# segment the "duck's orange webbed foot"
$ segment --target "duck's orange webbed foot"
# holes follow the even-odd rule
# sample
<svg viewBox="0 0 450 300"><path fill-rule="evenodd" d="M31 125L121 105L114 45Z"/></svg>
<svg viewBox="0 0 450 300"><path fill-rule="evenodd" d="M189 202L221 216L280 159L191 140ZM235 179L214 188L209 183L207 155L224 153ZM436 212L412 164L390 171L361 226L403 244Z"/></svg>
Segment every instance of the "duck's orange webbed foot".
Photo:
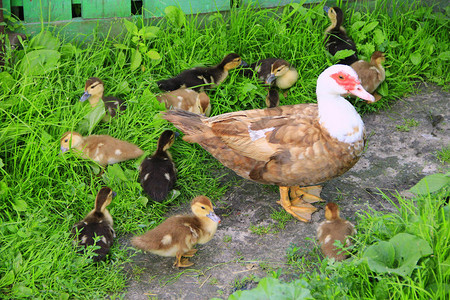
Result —
<svg viewBox="0 0 450 300"><path fill-rule="evenodd" d="M194 255L198 250L196 249L192 249L188 251L183 254L182 253L182 257L193 257Z"/></svg>
<svg viewBox="0 0 450 300"><path fill-rule="evenodd" d="M290 197L291 201L296 201L298 197L306 202L311 203L322 201L323 202L324 200L320 198L320 195L322 190L322 186L318 185L316 186L303 187L295 186L289 187L290 191Z"/></svg>
<svg viewBox="0 0 450 300"><path fill-rule="evenodd" d="M299 220L304 222L308 222L311 220L311 216L317 209L312 205L301 198L297 197L291 201L289 197L289 187L280 187L280 200L276 203L278 203L289 213Z"/></svg>

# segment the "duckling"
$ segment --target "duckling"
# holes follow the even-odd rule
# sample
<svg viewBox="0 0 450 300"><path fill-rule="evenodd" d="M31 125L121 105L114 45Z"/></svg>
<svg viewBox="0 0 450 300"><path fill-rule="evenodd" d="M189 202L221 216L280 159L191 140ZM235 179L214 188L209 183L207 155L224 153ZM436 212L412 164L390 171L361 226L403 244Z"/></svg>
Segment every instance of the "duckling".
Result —
<svg viewBox="0 0 450 300"><path fill-rule="evenodd" d="M350 65L357 73L363 87L370 93L375 96L375 101L381 100L381 95L375 92L378 87L385 79L385 71L382 65L384 63L385 59L384 53L380 51L376 51L371 55L370 63L363 60L360 60Z"/></svg>
<svg viewBox="0 0 450 300"><path fill-rule="evenodd" d="M204 92L197 93L197 92L191 89L182 89L184 88L168 92L160 95L156 97L160 103L164 103L167 109L177 108L188 111L198 114L203 114L209 117L211 110L210 99L206 93Z"/></svg>
<svg viewBox="0 0 450 300"><path fill-rule="evenodd" d="M268 94L266 97L266 104L268 108L270 108L277 107L279 104L279 95L278 90L270 88Z"/></svg>
<svg viewBox="0 0 450 300"><path fill-rule="evenodd" d="M276 58L270 58L266 59L260 60L250 65L250 70L246 70L243 72L244 76L251 77L253 76L253 72L256 72L259 80L263 81L264 83L272 86L276 86L281 89L287 89L294 85L298 78L298 73L296 69L290 65L290 63L282 59Z"/></svg>
<svg viewBox="0 0 450 300"><path fill-rule="evenodd" d="M106 208L117 194L108 187L101 188L96 197L94 210L90 211L84 219L73 226L71 234L72 233L74 246L84 247L96 244L93 238L102 237L97 241L96 245L101 247L93 251L98 255L93 258L94 262L104 260L109 251L115 237L115 232L113 228L113 218Z"/></svg>
<svg viewBox="0 0 450 300"><path fill-rule="evenodd" d="M164 200L167 196L169 191L173 188L176 180L176 171L175 166L171 158L171 155L168 150L172 145L178 133L171 130L166 130L161 135L158 141L157 149L153 155L145 158L141 164L139 169L140 171L140 183L145 192L154 200L160 202Z"/></svg>
<svg viewBox="0 0 450 300"><path fill-rule="evenodd" d="M243 66L247 65L238 54L232 53L226 56L218 65L211 67L197 67L183 71L175 77L157 82L159 89L166 91L172 91L181 88L192 88L199 91L205 88L210 88L218 85L225 80L228 75L229 70L235 69L239 66Z"/></svg>
<svg viewBox="0 0 450 300"><path fill-rule="evenodd" d="M325 208L325 217L327 220L321 223L318 228L317 233L317 237L321 246L321 249L324 255L330 258L333 258L337 261L341 261L349 257L333 244L337 240L347 247L351 246L351 242L349 236L355 235L356 231L353 224L345 220L340 218L338 205L334 203L328 203Z"/></svg>
<svg viewBox="0 0 450 300"><path fill-rule="evenodd" d="M80 99L81 103L88 99L90 104L92 108L96 107L99 101L103 101L107 110L107 115L103 119L103 121L108 122L110 118L116 116L117 112L126 110L126 107L124 101L116 97L112 96L103 97L104 89L104 84L102 80L95 77L90 77L86 82L85 87L85 91Z"/></svg>
<svg viewBox="0 0 450 300"><path fill-rule="evenodd" d="M172 257L176 257L174 264L175 267L188 267L194 265L185 257L192 257L198 250L192 247L197 243L204 244L211 240L217 229L220 219L214 212L212 204L209 198L205 196L196 196L191 203L191 209L194 215L177 215L169 218L155 228L147 232L143 235L133 237L131 242L134 247L162 256Z"/></svg>
<svg viewBox="0 0 450 300"><path fill-rule="evenodd" d="M77 154L78 154L83 158L89 158L104 167L109 164L112 164L136 158L143 155L143 151L135 145L106 135L93 135L85 137L76 132L66 132L61 139L61 150L63 153L71 149L75 149Z"/></svg>
<svg viewBox="0 0 450 300"><path fill-rule="evenodd" d="M331 24L325 31L325 42L326 48L331 55L335 55L337 51L344 50L352 50L356 52L354 54L338 61L338 64L350 65L358 60L356 46L354 42L347 34L345 29L342 25L343 21L343 11L338 7L330 7L324 6L325 13L326 11L331 22Z"/></svg>

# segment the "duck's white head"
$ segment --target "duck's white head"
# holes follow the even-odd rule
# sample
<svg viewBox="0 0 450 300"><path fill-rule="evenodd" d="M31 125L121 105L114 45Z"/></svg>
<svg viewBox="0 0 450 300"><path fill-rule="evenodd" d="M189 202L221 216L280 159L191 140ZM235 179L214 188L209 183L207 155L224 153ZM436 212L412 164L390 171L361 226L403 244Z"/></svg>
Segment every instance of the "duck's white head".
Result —
<svg viewBox="0 0 450 300"><path fill-rule="evenodd" d="M352 94L370 102L374 102L375 98L362 87L357 74L350 66L344 65L333 65L322 72L318 78L317 83L316 91L319 110L319 123L329 132L331 136L342 142L353 143L362 140L364 135L364 125L361 118L353 106L345 99L340 95L348 94Z"/></svg>
<svg viewBox="0 0 450 300"><path fill-rule="evenodd" d="M370 102L374 102L375 98L363 88L356 72L350 66L337 64L330 67L323 71L319 76L317 81L316 92L320 101L319 95L337 95L352 94L362 99L366 100Z"/></svg>

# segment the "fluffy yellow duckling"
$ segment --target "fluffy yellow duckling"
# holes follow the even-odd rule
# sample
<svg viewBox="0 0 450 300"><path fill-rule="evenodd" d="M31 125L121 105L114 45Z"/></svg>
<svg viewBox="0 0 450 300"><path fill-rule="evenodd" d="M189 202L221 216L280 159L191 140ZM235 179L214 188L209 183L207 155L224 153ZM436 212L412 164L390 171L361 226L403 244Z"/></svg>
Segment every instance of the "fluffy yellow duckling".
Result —
<svg viewBox="0 0 450 300"><path fill-rule="evenodd" d="M229 71L238 67L246 64L238 54L232 53L226 56L218 65L211 67L197 67L183 71L175 77L157 82L159 89L166 91L172 91L181 88L192 88L198 91L204 88L210 88L219 84L226 79Z"/></svg>
<svg viewBox="0 0 450 300"><path fill-rule="evenodd" d="M375 101L381 100L381 95L375 92L378 87L385 79L385 71L382 64L384 63L385 59L384 53L380 51L376 51L372 54L370 62L367 62L363 60L360 60L350 65L357 73L363 87L370 93L375 96Z"/></svg>
<svg viewBox="0 0 450 300"><path fill-rule="evenodd" d="M145 158L142 162L139 169L140 171L140 183L145 192L154 200L160 202L164 200L172 189L176 181L176 172L175 165L171 159L171 155L168 150L172 145L177 135L179 134L170 130L166 130L161 135L158 141L157 149L153 155Z"/></svg>
<svg viewBox="0 0 450 300"><path fill-rule="evenodd" d="M209 117L211 110L210 99L206 93L204 92L197 93L197 92L191 89L178 89L173 91L162 94L156 97L160 103L164 103L167 109L172 109L177 108L188 111L198 114L203 114Z"/></svg>
<svg viewBox="0 0 450 300"><path fill-rule="evenodd" d="M347 258L349 256L336 247L334 243L337 239L348 248L351 244L350 238L348 237L357 234L353 224L345 220L340 218L338 205L334 203L328 203L325 208L325 215L326 221L322 222L319 226L317 232L317 237L324 255L329 258L333 258L337 261L341 261Z"/></svg>
<svg viewBox="0 0 450 300"><path fill-rule="evenodd" d="M109 121L111 117L115 117L118 111L125 111L126 107L124 101L116 97L112 96L108 96L104 97L104 84L102 80L95 77L91 77L86 81L85 86L85 91L80 99L81 103L88 99L91 107L95 108L101 100L103 101L105 106L107 110L107 115L102 120L106 122Z"/></svg>
<svg viewBox="0 0 450 300"><path fill-rule="evenodd" d="M78 154L83 158L89 158L101 165L103 167L109 164L112 164L136 158L144 154L144 153L140 148L133 144L105 135L93 135L85 137L76 132L66 132L61 139L61 151L65 152L71 149L75 149L77 154Z"/></svg>
<svg viewBox="0 0 450 300"><path fill-rule="evenodd" d="M179 215L171 217L153 229L140 236L133 237L131 241L134 247L162 256L176 256L174 267L188 267L194 265L186 258L182 259L182 257L191 257L198 251L192 247L197 243L204 244L211 240L217 229L220 219L214 212L210 199L204 196L198 196L191 201L191 209L194 215Z"/></svg>
<svg viewBox="0 0 450 300"><path fill-rule="evenodd" d="M112 199L117 194L107 187L101 188L96 197L94 209L86 215L86 217L81 221L75 224L72 229L72 235L74 238L73 244L83 248L95 244L94 238L100 237L96 244L99 248L94 251L97 255L92 259L96 262L103 260L109 252L115 237L115 233L113 227L113 219L106 207L111 203Z"/></svg>
<svg viewBox="0 0 450 300"><path fill-rule="evenodd" d="M325 44L326 48L331 55L335 55L337 51L344 50L352 50L356 52L354 54L343 59L339 60L338 64L350 65L358 60L356 46L354 42L347 34L345 29L342 25L344 17L343 11L338 7L331 7L324 6L324 9L328 16L332 24L325 30Z"/></svg>
<svg viewBox="0 0 450 300"><path fill-rule="evenodd" d="M292 66L285 60L277 58L270 58L266 59L260 60L250 65L250 70L244 70L243 74L248 77L252 77L254 72L256 72L258 79L272 86L276 86L281 89L287 89L294 85L298 79L298 73L296 69Z"/></svg>

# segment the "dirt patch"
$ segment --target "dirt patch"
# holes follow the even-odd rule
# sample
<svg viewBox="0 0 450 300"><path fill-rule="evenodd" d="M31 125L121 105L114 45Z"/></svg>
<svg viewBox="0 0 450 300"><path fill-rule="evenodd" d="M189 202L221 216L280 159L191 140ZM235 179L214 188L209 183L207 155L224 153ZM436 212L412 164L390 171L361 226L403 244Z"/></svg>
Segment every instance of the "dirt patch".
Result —
<svg viewBox="0 0 450 300"><path fill-rule="evenodd" d="M187 270L172 269L174 258L165 258L150 254L138 253L130 266L131 277L125 299L148 299L152 297L159 299L208 299L214 297L225 298L237 288L253 288L256 284L251 280L243 281L242 278L254 276L262 277L267 275L267 270L282 268L289 274L289 267L286 263L286 252L290 245L294 244L307 252L315 247L313 242L305 238L315 238L316 230L319 222L324 219L323 205L316 205L321 208L313 215L312 222L306 224L292 219L287 222L285 228L281 230L276 227L277 223L270 215L281 207L276 203L279 197L278 188L254 183L246 180L238 180L236 185L220 201L216 201L216 211L223 219L213 240L207 244L198 246L199 252L190 260L196 264ZM344 217L353 221L356 211L367 210L368 206L380 211L394 211L393 207L379 195L378 189L388 194L405 191L426 175L442 171L449 166L443 166L436 157L436 152L450 144L449 125L449 93L433 85L423 85L419 94L397 101L388 111L367 115L363 117L369 137L367 149L360 161L346 174L325 184L322 194L323 199L337 202L340 206ZM249 230L252 225L273 227L270 233L259 235ZM187 212L190 208L186 205L171 213ZM125 246L129 246L129 236L119 241ZM237 176L231 170L227 178L236 180Z"/></svg>

